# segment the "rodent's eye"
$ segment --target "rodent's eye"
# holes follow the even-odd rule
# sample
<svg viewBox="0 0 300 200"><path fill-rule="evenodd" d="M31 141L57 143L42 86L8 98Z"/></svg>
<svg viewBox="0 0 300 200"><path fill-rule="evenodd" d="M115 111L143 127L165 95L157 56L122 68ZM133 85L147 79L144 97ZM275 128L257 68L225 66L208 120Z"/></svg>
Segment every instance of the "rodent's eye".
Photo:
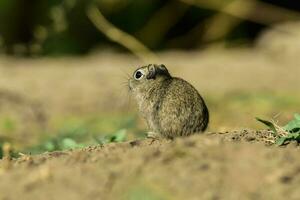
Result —
<svg viewBox="0 0 300 200"><path fill-rule="evenodd" d="M139 70L135 72L134 77L137 81L138 80L142 79L142 78L144 75L142 71L140 70Z"/></svg>

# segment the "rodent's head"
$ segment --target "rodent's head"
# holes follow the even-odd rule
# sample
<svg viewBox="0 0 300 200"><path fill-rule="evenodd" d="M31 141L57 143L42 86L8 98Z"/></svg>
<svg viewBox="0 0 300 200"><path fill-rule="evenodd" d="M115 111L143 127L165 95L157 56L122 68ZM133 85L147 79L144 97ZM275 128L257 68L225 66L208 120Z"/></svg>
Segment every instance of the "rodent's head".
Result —
<svg viewBox="0 0 300 200"><path fill-rule="evenodd" d="M153 64L148 64L150 65L140 67L136 70L135 71L132 76L129 80L129 89L132 90L141 90L146 89L150 87L154 84L158 84L163 80L171 78L171 76L168 71L166 67L162 64L161 65Z"/></svg>

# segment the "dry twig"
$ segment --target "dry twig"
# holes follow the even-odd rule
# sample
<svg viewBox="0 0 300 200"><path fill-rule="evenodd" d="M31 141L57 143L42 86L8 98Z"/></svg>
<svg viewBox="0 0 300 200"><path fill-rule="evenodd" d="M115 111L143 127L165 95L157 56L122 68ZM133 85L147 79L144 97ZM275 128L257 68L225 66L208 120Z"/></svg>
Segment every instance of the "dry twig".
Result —
<svg viewBox="0 0 300 200"><path fill-rule="evenodd" d="M277 22L281 21L296 20L300 20L300 14L297 12L269 4L254 0L238 0L231 3L219 6L219 2L210 1L196 0L179 0L191 5L197 6L203 8L217 11L222 12L227 14L241 19L250 21L261 24L268 25Z"/></svg>
<svg viewBox="0 0 300 200"><path fill-rule="evenodd" d="M147 63L157 60L157 58L155 54L138 40L129 34L119 29L112 24L107 20L96 6L90 6L87 10L87 15L92 22L96 27L96 28L109 38L111 40L121 45L129 50L142 60Z"/></svg>

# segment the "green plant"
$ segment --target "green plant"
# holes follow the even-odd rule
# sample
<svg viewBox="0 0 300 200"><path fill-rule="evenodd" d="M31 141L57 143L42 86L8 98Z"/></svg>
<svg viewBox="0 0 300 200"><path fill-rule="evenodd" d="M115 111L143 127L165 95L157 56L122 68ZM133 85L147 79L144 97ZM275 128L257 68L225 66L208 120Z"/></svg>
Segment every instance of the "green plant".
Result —
<svg viewBox="0 0 300 200"><path fill-rule="evenodd" d="M97 137L95 136L94 138L98 144L105 144L113 142L122 142L126 141L127 134L126 129L121 129L116 132L112 134L104 136L105 137Z"/></svg>
<svg viewBox="0 0 300 200"><path fill-rule="evenodd" d="M256 118L256 120L264 124L269 127L272 132L274 140L274 144L275 143L280 146L281 145L283 145L286 141L290 141L293 140L299 142L300 142L300 113L299 115L298 113L294 115L294 119L290 121L284 126L280 126L275 123L276 122L264 120L259 118Z"/></svg>
<svg viewBox="0 0 300 200"><path fill-rule="evenodd" d="M87 141L81 141L79 136L81 135L76 133L72 133L74 134L61 134L55 137L49 138L47 140L40 144L32 147L26 150L25 151L25 152L29 152L33 154L38 154L44 152L60 151L64 150L73 149L78 149L83 148L90 145L94 145L95 143L95 142ZM121 142L125 141L127 136L126 129L122 129L116 132L116 133L104 136L95 136L93 137L96 142L96 143L100 144L105 144L113 142ZM0 154L1 156L1 152L0 150Z"/></svg>

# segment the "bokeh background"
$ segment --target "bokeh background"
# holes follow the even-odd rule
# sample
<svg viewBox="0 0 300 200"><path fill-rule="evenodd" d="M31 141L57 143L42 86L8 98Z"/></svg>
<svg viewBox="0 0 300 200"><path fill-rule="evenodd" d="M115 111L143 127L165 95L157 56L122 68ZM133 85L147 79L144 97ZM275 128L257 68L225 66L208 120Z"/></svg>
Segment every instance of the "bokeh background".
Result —
<svg viewBox="0 0 300 200"><path fill-rule="evenodd" d="M0 146L5 144L11 146L14 152L37 153L127 140L145 137L146 127L138 115L135 104L128 93L127 80L136 67L148 63L164 63L174 76L178 76L191 82L200 92L206 101L211 112L211 122L208 131L227 131L247 128L256 129L264 128L254 120L256 116L275 120L281 125L292 118L294 113L300 112L299 76L300 72L300 3L292 0L281 1L271 0L172 0L167 1L157 0L34 0L0 0Z"/></svg>

